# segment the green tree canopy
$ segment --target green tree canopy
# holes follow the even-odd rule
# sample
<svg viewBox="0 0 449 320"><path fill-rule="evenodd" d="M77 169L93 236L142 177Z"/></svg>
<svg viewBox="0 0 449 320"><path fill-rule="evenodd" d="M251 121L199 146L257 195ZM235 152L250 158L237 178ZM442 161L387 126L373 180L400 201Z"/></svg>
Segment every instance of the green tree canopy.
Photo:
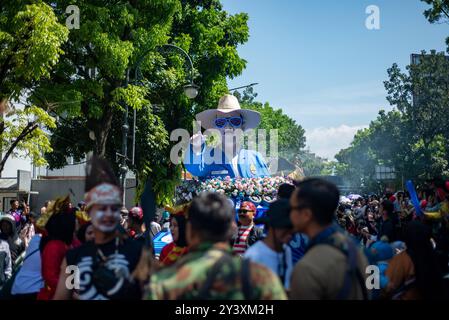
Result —
<svg viewBox="0 0 449 320"><path fill-rule="evenodd" d="M265 129L268 136L271 129L272 130L277 130L278 134L278 155L285 158L288 160L293 161L300 151L305 145L304 129L291 118L287 115L283 113L282 109L275 109L267 102L263 104L256 102L249 104L243 103L242 108L250 109L259 112L261 115L261 122L258 129ZM269 139L267 136L267 144L269 143Z"/></svg>
<svg viewBox="0 0 449 320"><path fill-rule="evenodd" d="M64 166L66 157L71 156L80 160L88 150L110 159L118 172L117 150L121 150L124 104L137 111L136 162L131 168L142 182L151 176L160 203L167 201L180 175L180 167L171 163L169 157L172 142L168 141L169 133L176 128L190 129L195 114L202 110L215 107L220 96L227 92L227 80L240 74L246 63L237 53L237 46L248 39L247 14L230 15L224 11L219 1L167 0L118 1L112 6L108 1L86 0L78 3L81 15L80 30L71 30L68 41L62 46L65 53L48 80L40 85L34 94L33 99L55 102L58 107L57 113L62 116L52 137L55 152L47 155L52 168ZM195 102L184 96L183 87L190 79L190 71L184 56L175 50L166 49L162 46L168 43L175 44L190 54L194 63L194 82L201 87ZM73 2L68 0L47 1L52 5L60 20L65 19L65 7ZM135 83L136 65L141 60L141 82ZM127 69L130 75L130 82L126 81ZM127 124L132 128L132 116ZM127 156L131 159L131 147Z"/></svg>
<svg viewBox="0 0 449 320"><path fill-rule="evenodd" d="M339 152L336 157L340 164L340 173L348 178L356 186L363 184L367 187L376 185L374 171L376 165L392 167L396 170L398 179L412 179L420 181L437 177L449 177L449 136L447 107L449 100L449 80L447 76L449 69L449 60L441 53L432 52L428 54L422 52L418 63L407 67L408 72L403 73L395 63L388 71L389 80L384 82L388 94L387 99L394 108L389 112L381 111L377 119L371 122L369 128L359 131L356 135L350 147Z"/></svg>
<svg viewBox="0 0 449 320"><path fill-rule="evenodd" d="M241 93L237 91L233 93L239 100L242 108L256 111L261 114L261 122L258 128L266 130L267 134L267 149L270 150L269 146L270 138L269 134L270 130L278 130L278 155L298 165L298 156L303 148L305 147L305 131L300 124L296 123L296 121L284 113L281 108L273 108L268 102L264 103L258 102L256 100L257 94L252 87L248 87Z"/></svg>
<svg viewBox="0 0 449 320"><path fill-rule="evenodd" d="M67 39L68 31L64 25L60 24L51 7L41 1L8 0L0 2L0 149L3 154L0 163L0 175L10 155L20 156L24 155L30 157L33 163L37 165L46 165L44 154L52 150L48 136L48 130L55 127L55 119L47 113L54 107L45 100L38 103L28 98L43 79L49 78L53 67L57 64L62 53L61 44Z"/></svg>

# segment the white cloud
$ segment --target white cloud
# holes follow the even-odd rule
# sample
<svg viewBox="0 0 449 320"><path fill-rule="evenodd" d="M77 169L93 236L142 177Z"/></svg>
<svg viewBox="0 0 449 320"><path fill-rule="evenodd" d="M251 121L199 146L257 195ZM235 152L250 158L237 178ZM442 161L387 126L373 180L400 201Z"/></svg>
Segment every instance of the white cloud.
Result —
<svg viewBox="0 0 449 320"><path fill-rule="evenodd" d="M306 142L311 151L321 157L329 159L334 159L335 154L339 152L341 149L346 148L350 145L356 132L361 129L368 127L367 125L351 126L345 125L341 125L337 127L320 127L306 130Z"/></svg>

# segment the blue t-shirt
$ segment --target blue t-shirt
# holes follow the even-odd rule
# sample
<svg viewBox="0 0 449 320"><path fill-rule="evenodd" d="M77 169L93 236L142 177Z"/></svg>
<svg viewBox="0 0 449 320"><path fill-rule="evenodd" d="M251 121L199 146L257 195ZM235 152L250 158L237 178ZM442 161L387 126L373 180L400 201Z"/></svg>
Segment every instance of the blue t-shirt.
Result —
<svg viewBox="0 0 449 320"><path fill-rule="evenodd" d="M41 255L39 249L41 239L41 235L37 234L32 237L28 247L26 251L25 259L22 266L18 272L14 281L11 292L13 295L18 294L26 294L37 293L44 286L44 282L42 277L41 264Z"/></svg>

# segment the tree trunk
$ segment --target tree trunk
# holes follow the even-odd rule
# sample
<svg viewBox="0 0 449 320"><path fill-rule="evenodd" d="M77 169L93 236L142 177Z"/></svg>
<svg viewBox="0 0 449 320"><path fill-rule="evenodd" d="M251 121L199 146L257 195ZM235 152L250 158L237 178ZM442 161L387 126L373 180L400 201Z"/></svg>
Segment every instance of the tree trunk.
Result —
<svg viewBox="0 0 449 320"><path fill-rule="evenodd" d="M95 145L94 154L104 159L106 155L106 148L109 132L110 131L113 117L113 112L109 111L104 114L102 118L99 122L95 127L94 131L95 135Z"/></svg>
<svg viewBox="0 0 449 320"><path fill-rule="evenodd" d="M5 154L0 162L0 177L4 169L6 162L9 158L12 153L19 143L35 130L38 126L36 123L32 122L26 126L14 141L7 149L5 153Z"/></svg>

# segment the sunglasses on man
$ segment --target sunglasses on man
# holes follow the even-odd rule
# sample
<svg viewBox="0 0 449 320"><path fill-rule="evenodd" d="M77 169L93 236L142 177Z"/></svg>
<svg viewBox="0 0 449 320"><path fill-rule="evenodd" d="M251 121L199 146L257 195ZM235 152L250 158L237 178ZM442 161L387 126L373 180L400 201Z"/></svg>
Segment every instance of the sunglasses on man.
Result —
<svg viewBox="0 0 449 320"><path fill-rule="evenodd" d="M241 127L243 123L243 119L240 115L240 117L234 117L216 118L215 121L215 126L218 128L223 128L228 122L232 127L236 128Z"/></svg>
<svg viewBox="0 0 449 320"><path fill-rule="evenodd" d="M241 215L239 214L245 215L250 212L254 212L251 210L241 209L238 211L239 215Z"/></svg>

